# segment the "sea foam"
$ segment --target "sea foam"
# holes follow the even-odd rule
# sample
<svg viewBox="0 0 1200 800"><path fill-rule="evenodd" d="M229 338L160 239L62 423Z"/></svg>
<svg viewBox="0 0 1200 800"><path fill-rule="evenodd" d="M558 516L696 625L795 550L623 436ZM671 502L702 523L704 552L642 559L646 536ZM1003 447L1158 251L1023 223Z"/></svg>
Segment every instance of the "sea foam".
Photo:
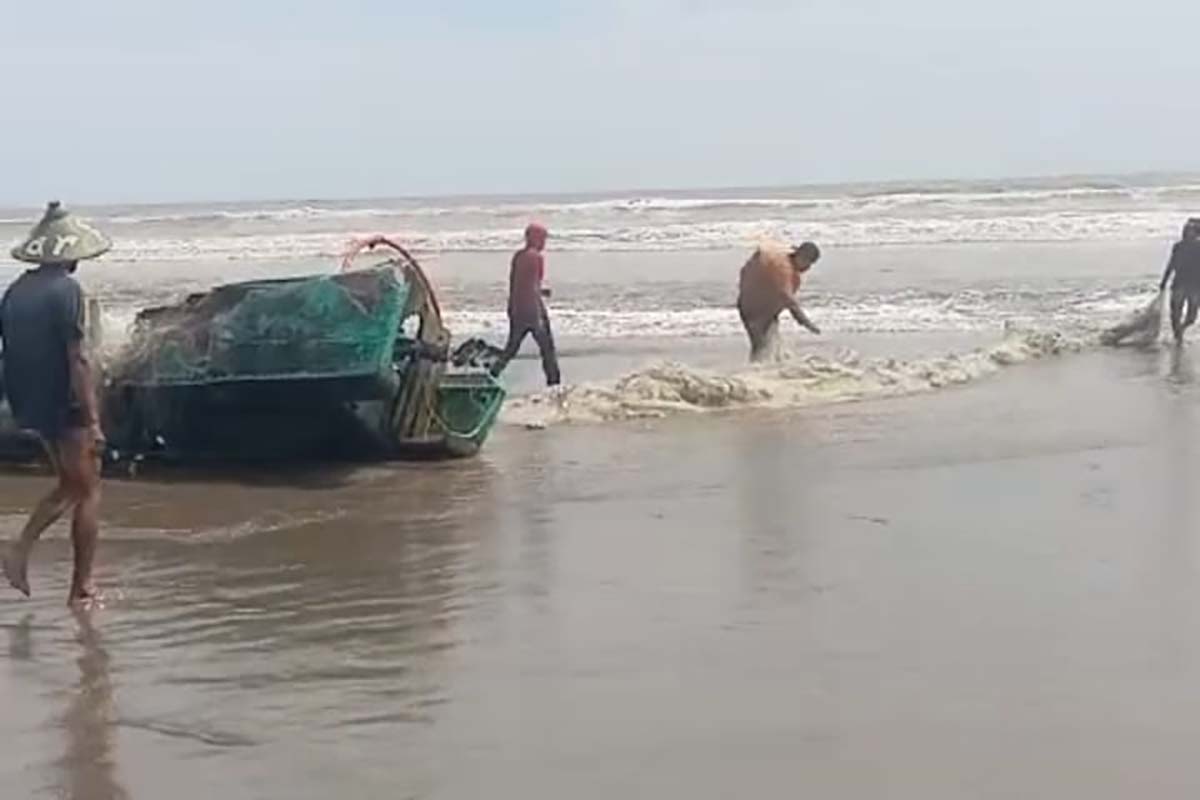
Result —
<svg viewBox="0 0 1200 800"><path fill-rule="evenodd" d="M1009 327L1001 341L993 346L937 357L910 359L880 358L865 359L849 350L832 357L813 355L784 357L780 362L749 367L727 374L701 369L670 361L654 364L612 381L595 382L513 398L502 415L503 422L537 428L564 423L591 423L665 417L669 415L745 409L788 409L916 394L970 383L1020 363L1079 351L1093 344L1095 337Z"/></svg>

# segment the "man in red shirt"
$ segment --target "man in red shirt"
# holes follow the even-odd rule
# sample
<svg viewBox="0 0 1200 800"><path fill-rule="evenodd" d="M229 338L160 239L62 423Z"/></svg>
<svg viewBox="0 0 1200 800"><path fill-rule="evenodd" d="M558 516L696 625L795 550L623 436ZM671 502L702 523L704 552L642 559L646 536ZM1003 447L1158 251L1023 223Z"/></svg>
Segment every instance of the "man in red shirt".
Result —
<svg viewBox="0 0 1200 800"><path fill-rule="evenodd" d="M547 386L558 386L561 379L549 318L543 299L550 296L550 290L543 285L545 271L543 253L548 235L546 228L537 223L532 223L525 229L525 247L514 255L511 263L508 314L510 324L508 341L503 353L492 369L492 375L499 375L517 354L526 336L531 334L538 345Z"/></svg>

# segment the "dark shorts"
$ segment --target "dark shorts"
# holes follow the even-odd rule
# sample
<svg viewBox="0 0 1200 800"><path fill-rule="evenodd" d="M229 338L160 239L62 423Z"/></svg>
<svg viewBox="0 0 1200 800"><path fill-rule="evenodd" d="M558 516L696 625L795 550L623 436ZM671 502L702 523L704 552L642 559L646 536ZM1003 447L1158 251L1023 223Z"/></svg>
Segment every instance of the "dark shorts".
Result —
<svg viewBox="0 0 1200 800"><path fill-rule="evenodd" d="M1171 291L1170 300L1170 314L1172 326L1177 337L1181 337L1183 329L1189 327L1195 323L1200 312L1200 287L1184 286L1174 286Z"/></svg>
<svg viewBox="0 0 1200 800"><path fill-rule="evenodd" d="M36 434L45 442L52 443L59 441L64 435L74 430L85 429L89 427L85 420L84 415L81 409L73 407L69 409L61 415L57 425L43 421L30 424L18 415L13 414L19 426Z"/></svg>
<svg viewBox="0 0 1200 800"><path fill-rule="evenodd" d="M739 315L750 341L751 347L751 360L756 361L760 360L769 354L777 340L779 318L778 314L772 316L750 315L739 305Z"/></svg>

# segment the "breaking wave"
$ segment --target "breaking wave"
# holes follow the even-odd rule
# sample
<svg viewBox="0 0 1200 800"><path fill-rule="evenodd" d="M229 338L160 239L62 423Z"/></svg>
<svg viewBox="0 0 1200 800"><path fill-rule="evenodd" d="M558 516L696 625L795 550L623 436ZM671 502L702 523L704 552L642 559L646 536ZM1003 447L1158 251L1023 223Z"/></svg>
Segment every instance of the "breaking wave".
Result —
<svg viewBox="0 0 1200 800"><path fill-rule="evenodd" d="M555 250L582 252L652 252L742 249L766 239L789 241L811 238L830 246L881 246L1028 242L1129 241L1168 238L1176 233L1181 212L1167 211L1075 213L1054 212L975 218L948 216L917 219L885 216L820 220L808 218L768 218L742 221L686 222L634 226L554 227ZM336 258L356 239L371 234L377 229L365 227L333 233L268 233L248 235L173 236L118 239L107 260L117 262L261 261ZM519 227L435 231L423 230L390 230L390 234L417 252L507 252L519 245Z"/></svg>
<svg viewBox="0 0 1200 800"><path fill-rule="evenodd" d="M624 215L757 211L826 210L838 214L863 210L904 212L935 207L952 207L964 211L1016 205L1037 206L1082 203L1092 205L1171 202L1200 199L1200 182L1191 179L1178 180L1125 178L1109 180L1074 178L978 182L938 181L926 183L796 187L789 189L609 194L592 196L462 197L327 201L312 200L259 203L187 204L98 208L90 211L97 221L115 225L174 223L288 222L385 218L439 218L453 215L504 219L527 216ZM34 213L22 214L7 210L0 214L0 224L27 225Z"/></svg>
<svg viewBox="0 0 1200 800"><path fill-rule="evenodd" d="M991 334L1002 319L1016 326L1077 330L1113 323L1123 314L1149 300L1146 280L1105 286L1032 287L1019 285L945 291L911 289L877 292L815 292L805 296L805 306L828 334ZM554 305L552 314L556 335L564 342L741 338L744 327L730 301L717 305L706 297L728 294L725 285L677 287L670 284L651 288L634 298L619 296L619 286L596 285L567 304ZM503 293L490 286L478 290L457 288L444 294L446 324L458 339L477 336L500 341L508 334ZM149 286L143 282L135 293L122 286L96 286L106 315L105 334L119 340L140 308L180 300L190 290L203 290L206 286Z"/></svg>
<svg viewBox="0 0 1200 800"><path fill-rule="evenodd" d="M1145 280L1116 286L1035 288L1019 286L948 291L901 290L889 292L809 293L803 305L829 333L976 333L996 331L997 320L1006 320L1012 325L1053 327L1064 330L1077 330L1104 323L1148 300ZM670 290L649 294L635 302L611 299L615 293L576 305L556 305L552 312L556 333L563 337L599 339L743 337L743 326L732 304L716 306L696 299L697 289L671 296ZM455 310L447 312L447 323L456 334L501 338L507 333L507 317L503 310L503 296L495 296L490 303L477 298L456 297ZM716 295L724 287L715 287L711 293Z"/></svg>
<svg viewBox="0 0 1200 800"><path fill-rule="evenodd" d="M591 423L664 417L677 414L750 409L788 409L916 394L964 384L989 376L1007 367L1038 359L1081 351L1095 340L1093 336L1072 335L1057 331L1024 330L1010 327L1000 344L941 357L906 360L890 358L864 359L849 350L833 358L811 355L787 358L775 364L755 366L728 375L694 368L675 362L664 362L634 372L614 381L589 383L512 399L501 416L505 423L535 428L567 423Z"/></svg>
<svg viewBox="0 0 1200 800"><path fill-rule="evenodd" d="M829 245L857 246L962 243L1113 241L1170 237L1200 202L1200 185L1192 175L1160 182L1069 180L968 183L893 184L587 196L403 199L107 207L83 210L114 235L115 247L109 258L117 262L252 261L327 258L342 254L351 238L387 232L422 252L497 252L515 248L526 220L538 217L552 229L556 251L689 251L742 248L767 237L789 241L811 237ZM36 213L0 212L0 239L11 240L23 234Z"/></svg>

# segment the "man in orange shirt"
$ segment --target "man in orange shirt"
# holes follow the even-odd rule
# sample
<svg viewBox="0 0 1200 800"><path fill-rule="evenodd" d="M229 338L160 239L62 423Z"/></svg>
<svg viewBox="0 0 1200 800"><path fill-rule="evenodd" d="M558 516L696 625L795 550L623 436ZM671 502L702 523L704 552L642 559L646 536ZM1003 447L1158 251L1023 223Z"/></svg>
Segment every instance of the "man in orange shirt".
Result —
<svg viewBox="0 0 1200 800"><path fill-rule="evenodd" d="M819 328L810 321L795 299L802 277L820 258L820 249L813 242L805 242L789 252L766 246L758 248L740 271L738 311L751 343L751 362L759 362L771 352L777 337L779 314L786 309L799 324L815 334L820 334Z"/></svg>
<svg viewBox="0 0 1200 800"><path fill-rule="evenodd" d="M539 348L546 382L549 387L558 386L561 379L554 340L544 299L550 295L550 290L543 284L545 271L543 254L548 236L546 228L537 223L531 223L525 230L525 247L514 255L511 263L508 314L510 325L508 340L502 355L492 368L492 374L498 376L517 354L526 336L531 334Z"/></svg>

